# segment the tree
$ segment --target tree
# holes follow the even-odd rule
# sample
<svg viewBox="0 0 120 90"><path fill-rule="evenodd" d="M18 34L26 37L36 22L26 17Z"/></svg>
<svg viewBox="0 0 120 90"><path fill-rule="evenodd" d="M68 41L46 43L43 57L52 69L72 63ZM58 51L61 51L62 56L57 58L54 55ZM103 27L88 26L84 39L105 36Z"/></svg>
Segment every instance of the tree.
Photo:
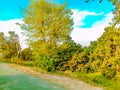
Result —
<svg viewBox="0 0 120 90"><path fill-rule="evenodd" d="M120 25L120 15L119 17L120 13L120 1L119 0L110 0L113 2L114 1L114 3L113 3L115 7L114 11L113 12L114 15L113 20L111 24L114 26L118 25L119 23Z"/></svg>
<svg viewBox="0 0 120 90"><path fill-rule="evenodd" d="M90 0L85 0L86 3L89 2ZM98 0L100 4L103 0ZM95 1L96 0L92 0L91 1Z"/></svg>
<svg viewBox="0 0 120 90"><path fill-rule="evenodd" d="M9 31L9 35L11 36L8 37L8 41L11 45L11 49L14 49L12 50L14 54L14 55L16 58L17 59L20 53L21 49L19 38L19 36L13 31Z"/></svg>
<svg viewBox="0 0 120 90"><path fill-rule="evenodd" d="M5 41L5 37L3 32L0 32L0 53L2 58L3 54L3 50L2 52L3 44Z"/></svg>
<svg viewBox="0 0 120 90"><path fill-rule="evenodd" d="M33 60L32 50L30 48L26 48L22 50L20 54L20 58L25 61L29 61Z"/></svg>
<svg viewBox="0 0 120 90"><path fill-rule="evenodd" d="M117 2L119 0L107 0L109 1L113 3L113 4ZM105 0L98 0L99 3L101 3ZM90 0L86 0L85 1L86 3L90 1ZM95 0L91 0L92 1L97 1Z"/></svg>
<svg viewBox="0 0 120 90"><path fill-rule="evenodd" d="M47 0L31 0L30 4L27 8L24 13L24 18L23 20L25 24L23 25L22 25L27 32L29 32L30 36L30 38L32 38L34 42L37 41L38 41L37 43L43 42L43 43L47 42L50 45L54 44L58 44L60 42L64 42L64 41L69 34L71 33L73 22L71 18L71 14L72 14L71 10L67 9L66 8L66 4L58 5L54 3L46 1Z"/></svg>
<svg viewBox="0 0 120 90"><path fill-rule="evenodd" d="M55 69L62 71L68 70L68 69L70 66L69 61L70 63L71 59L75 53L76 54L81 53L83 50L82 46L80 44L76 44L71 38L72 37L68 37L65 43L62 44L62 45L57 52L57 57L58 59L55 64L57 68Z"/></svg>
<svg viewBox="0 0 120 90"><path fill-rule="evenodd" d="M112 2L115 7L113 11L114 16L112 21L109 26L105 28L105 32L103 34L97 41L96 47L95 47L93 52L91 52L90 57L90 62L89 62L91 66L91 69L93 69L93 71L102 71L102 75L107 78L109 79L114 77L116 74L117 68L120 68L120 63L119 59L120 60L119 56L120 54L120 49L119 51L120 45L119 43L120 39L120 26L119 28L120 20L120 0L110 0L108 1ZM88 1L90 0L86 0ZM102 1L104 0L100 0Z"/></svg>
<svg viewBox="0 0 120 90"><path fill-rule="evenodd" d="M58 4L51 2L46 1L48 0L30 0L30 4L24 11L24 19L23 17L24 24L21 25L22 28L26 31L29 38L29 42L31 47L33 50L33 54L35 55L35 59L38 61L36 62L43 63L40 61L47 62L48 58L54 55L56 50L54 49L58 49L62 44L62 43L66 42L67 37L69 36L72 30L73 21L71 17L72 13L71 10L66 8L66 4L62 4L58 5ZM30 40L31 39L33 40Z"/></svg>
<svg viewBox="0 0 120 90"><path fill-rule="evenodd" d="M120 25L120 16L119 18L120 12L120 0L107 0L110 1L115 7L113 11L113 15L114 14L113 20L111 24L114 26L118 25L119 23ZM101 3L101 2L105 0L97 0ZM89 2L90 0L85 0L85 2ZM96 0L91 0L93 1L94 1Z"/></svg>
<svg viewBox="0 0 120 90"><path fill-rule="evenodd" d="M10 58L14 57L18 58L21 48L19 42L19 38L17 34L13 31L9 31L9 36L4 36L4 34L2 31L0 34L0 50L2 54L3 57L6 58Z"/></svg>
<svg viewBox="0 0 120 90"><path fill-rule="evenodd" d="M117 70L117 67L120 67L120 43L119 44L120 40L120 28L116 28L112 26L109 26L105 28L105 31L101 37L97 40L97 44L94 50L94 52L91 52L90 57L90 62L89 62L91 66L91 69L95 71L102 71L103 76L104 76L109 79L110 79L111 77L112 79L115 74Z"/></svg>

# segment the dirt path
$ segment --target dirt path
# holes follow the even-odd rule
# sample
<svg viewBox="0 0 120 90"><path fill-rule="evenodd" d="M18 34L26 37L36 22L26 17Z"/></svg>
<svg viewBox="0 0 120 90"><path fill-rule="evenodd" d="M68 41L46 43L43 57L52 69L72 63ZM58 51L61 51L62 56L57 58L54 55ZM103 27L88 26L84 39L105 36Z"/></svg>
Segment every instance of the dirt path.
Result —
<svg viewBox="0 0 120 90"><path fill-rule="evenodd" d="M93 86L85 83L81 81L76 79L72 79L68 77L56 75L54 75L43 73L37 72L37 71L32 69L29 67L21 66L13 64L8 64L9 66L16 69L21 71L25 73L34 75L46 80L48 80L48 81L59 85L65 87L63 88L67 88L69 90L104 90L102 88Z"/></svg>
<svg viewBox="0 0 120 90"><path fill-rule="evenodd" d="M3 63L0 63L0 90L67 90L61 86L57 85L58 84L54 84L50 82L49 82L46 80L44 80L38 77L36 77L32 75L27 74L17 69L11 67L7 64Z"/></svg>

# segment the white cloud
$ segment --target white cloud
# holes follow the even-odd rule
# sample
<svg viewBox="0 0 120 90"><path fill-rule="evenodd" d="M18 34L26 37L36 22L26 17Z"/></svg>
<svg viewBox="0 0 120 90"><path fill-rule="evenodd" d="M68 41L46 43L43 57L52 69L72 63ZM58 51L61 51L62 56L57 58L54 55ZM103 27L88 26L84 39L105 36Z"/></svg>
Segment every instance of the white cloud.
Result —
<svg viewBox="0 0 120 90"><path fill-rule="evenodd" d="M87 16L91 15L94 16L98 16L104 14L103 12L99 13L92 12L86 11L80 11L77 9L72 9L73 15L72 16L74 24L74 27L81 26L83 26L85 23L83 21L86 17Z"/></svg>
<svg viewBox="0 0 120 90"><path fill-rule="evenodd" d="M109 24L107 23L111 22L113 15L112 13L107 13L109 14L106 14L104 19L100 21L95 22L92 26L91 28L86 28L74 27L73 32L72 30L71 36L74 41L78 43L84 44L84 41L86 44L90 43L90 41L98 40L96 39L98 38L103 34L104 30L104 28Z"/></svg>
<svg viewBox="0 0 120 90"><path fill-rule="evenodd" d="M8 31L14 31L18 34L22 33L21 32L21 31L20 27L15 24L18 22L20 22L18 23L22 22L22 20L16 19L12 20L4 21L0 21L0 32L4 32L6 36L7 34L8 36Z"/></svg>
<svg viewBox="0 0 120 90"><path fill-rule="evenodd" d="M8 32L11 31L15 31L17 35L18 34L20 38L21 43L20 41L21 45L22 43L23 48L26 47L25 40L26 37L22 34L22 32L21 28L17 25L15 24L18 23L23 23L22 20L23 19L12 19L14 20L0 21L0 32L4 32L5 35L8 36Z"/></svg>
<svg viewBox="0 0 120 90"><path fill-rule="evenodd" d="M74 9L73 11L72 9L73 13L73 18L75 23L74 28L71 34L72 38L75 42L83 44L83 43L86 44L90 42L91 41L97 40L97 38L101 36L101 35L104 31L104 27L108 25L108 21L109 23L112 19L113 15L110 13L105 15L105 18L103 20L95 22L91 28L82 28L78 27L81 26L85 23L83 21L87 15L92 15L96 16L99 15L103 15L103 13L98 13L98 14L94 12L84 11L79 11ZM22 31L18 25L16 25L17 22L22 23L23 23L22 20L23 19L15 19L11 20L5 21L0 21L0 32L4 32L6 36L7 34L8 36L7 32L11 30L11 31L15 31L18 35L19 33L20 39L22 43L23 48L27 46L26 45L24 42L26 37L21 33Z"/></svg>

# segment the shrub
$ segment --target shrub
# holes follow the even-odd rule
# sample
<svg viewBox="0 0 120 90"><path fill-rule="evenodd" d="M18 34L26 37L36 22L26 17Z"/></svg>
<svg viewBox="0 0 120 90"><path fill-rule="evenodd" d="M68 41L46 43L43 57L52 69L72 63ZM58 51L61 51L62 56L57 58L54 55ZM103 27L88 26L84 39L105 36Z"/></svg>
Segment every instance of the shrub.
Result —
<svg viewBox="0 0 120 90"><path fill-rule="evenodd" d="M20 58L24 61L32 61L33 59L32 50L29 48L25 48L25 49L21 51L20 56Z"/></svg>
<svg viewBox="0 0 120 90"><path fill-rule="evenodd" d="M113 67L109 67L107 68L102 70L102 76L106 78L107 79L111 79L115 77L116 75L116 69L112 68Z"/></svg>

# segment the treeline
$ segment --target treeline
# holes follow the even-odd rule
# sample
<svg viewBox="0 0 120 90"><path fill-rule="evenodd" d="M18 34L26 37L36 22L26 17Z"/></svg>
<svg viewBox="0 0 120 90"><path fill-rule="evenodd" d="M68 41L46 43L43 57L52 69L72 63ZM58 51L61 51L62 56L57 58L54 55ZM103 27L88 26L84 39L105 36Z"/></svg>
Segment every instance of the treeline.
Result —
<svg viewBox="0 0 120 90"><path fill-rule="evenodd" d="M22 50L21 49L20 43L18 35L11 31L9 32L9 36L5 36L1 31L0 36L0 55L4 58L10 59L15 63L23 61L24 64L26 61L31 62L27 65L32 65L38 67L39 67L50 72L64 72L71 71L69 72L88 73L86 74L91 73L99 72L101 76L105 77L106 79L110 79L117 78L115 77L119 76L120 68L120 28L115 26L119 24L119 20L120 16L118 15L119 11L117 8L119 4L115 4L116 7L114 11L114 15L115 15L112 22L109 26L105 28L105 30L103 34L97 41L91 42L89 46L87 47L83 47L79 44L77 44L71 39L70 34L73 28L74 23L71 17L72 13L71 10L66 8L66 4L62 4L58 5L56 3L45 1L47 0L31 0L31 2L29 6L24 10L24 14L23 18L24 24L20 24L21 28L25 30L26 34L27 35L28 35L29 48L26 48Z"/></svg>
<svg viewBox="0 0 120 90"><path fill-rule="evenodd" d="M0 32L0 57L2 58L6 58L4 59L9 60L5 62L12 62L16 63L20 61L18 60L27 61L32 61L33 60L32 53L32 52L30 48L26 48L22 50L21 44L19 38L19 36L13 31L9 31L8 34L10 35L6 36L5 36L3 32Z"/></svg>
<svg viewBox="0 0 120 90"><path fill-rule="evenodd" d="M26 65L30 65L39 67L50 72L55 72L60 71L64 72L68 71L72 72L89 73L97 72L101 72L101 75L108 79L112 79L112 78L116 77L117 73L120 72L120 42L119 44L120 38L120 29L116 29L112 27L107 27L105 30L105 32L103 34L97 41L91 42L89 46L87 47L83 47L79 44L76 44L69 36L67 41L68 42L66 42L59 46L58 47L54 46L49 46L40 48L37 48L34 50L30 48L26 48L22 50L21 49L20 42L17 34L15 34L15 32L10 31L9 34L11 35L7 36L4 36L4 35L1 31L0 36L0 45L1 57L5 58L6 60L10 60L6 62L21 63L29 63ZM42 52L38 49L43 49L44 52ZM38 45L40 47L42 46L40 44L40 46Z"/></svg>

